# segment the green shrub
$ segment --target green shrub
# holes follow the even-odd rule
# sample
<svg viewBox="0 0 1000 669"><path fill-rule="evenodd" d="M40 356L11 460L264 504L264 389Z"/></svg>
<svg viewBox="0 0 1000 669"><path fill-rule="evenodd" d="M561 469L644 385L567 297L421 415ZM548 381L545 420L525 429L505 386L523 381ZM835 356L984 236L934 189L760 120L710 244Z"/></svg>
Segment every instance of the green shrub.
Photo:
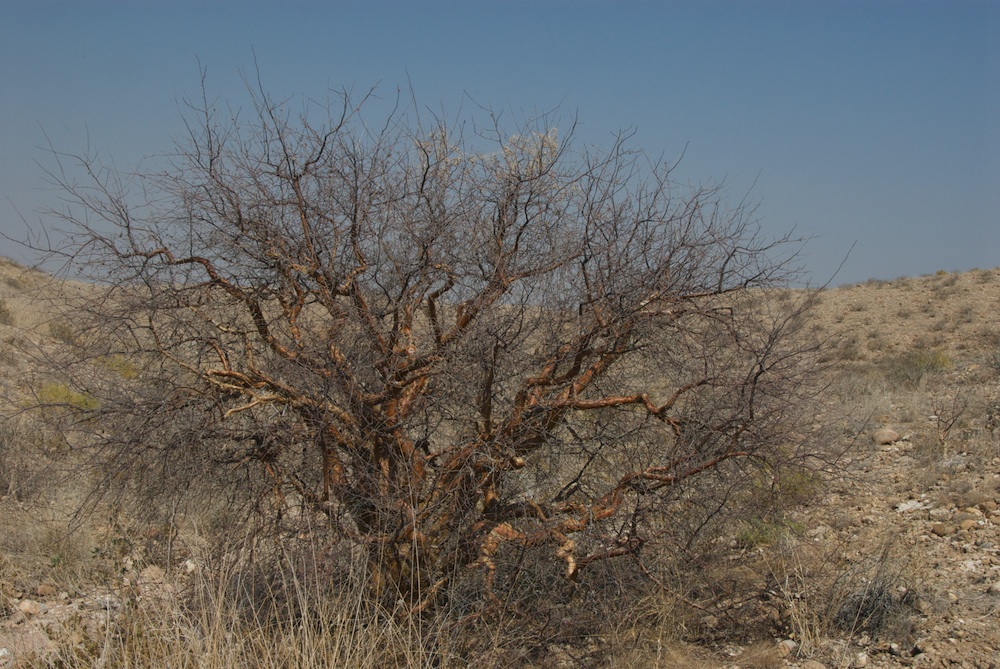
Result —
<svg viewBox="0 0 1000 669"><path fill-rule="evenodd" d="M130 359L125 356L117 354L111 354L97 359L96 364L106 370L114 373L126 380L132 380L138 377L139 373L139 369Z"/></svg>
<svg viewBox="0 0 1000 669"><path fill-rule="evenodd" d="M775 517L754 517L743 522L740 529L737 533L735 539L739 546L745 548L756 548L773 544L802 529L797 524L788 522L783 519Z"/></svg>
<svg viewBox="0 0 1000 669"><path fill-rule="evenodd" d="M37 397L40 404L47 405L66 406L86 410L92 410L98 408L99 402L91 395L87 393L82 393L74 390L64 383L56 382L47 382L38 389Z"/></svg>

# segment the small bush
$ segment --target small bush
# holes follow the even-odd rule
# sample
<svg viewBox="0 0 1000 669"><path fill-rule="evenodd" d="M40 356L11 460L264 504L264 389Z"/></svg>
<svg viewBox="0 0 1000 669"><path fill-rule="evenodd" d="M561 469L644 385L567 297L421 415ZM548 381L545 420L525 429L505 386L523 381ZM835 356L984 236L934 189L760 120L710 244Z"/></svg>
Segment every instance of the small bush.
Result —
<svg viewBox="0 0 1000 669"><path fill-rule="evenodd" d="M7 301L0 297L0 325L7 325L9 326L14 324L14 318L6 302Z"/></svg>
<svg viewBox="0 0 1000 669"><path fill-rule="evenodd" d="M860 339L857 334L851 334L842 341L839 348L839 356L841 360L848 361L860 359L862 356L860 344Z"/></svg>
<svg viewBox="0 0 1000 669"><path fill-rule="evenodd" d="M909 388L916 388L927 373L940 372L951 366L951 362L947 355L939 351L918 350L905 353L890 360L887 366L887 377L891 382L900 384Z"/></svg>
<svg viewBox="0 0 1000 669"><path fill-rule="evenodd" d="M64 383L56 382L47 382L38 389L37 398L40 404L45 405L70 407L85 410L93 410L99 407L99 402L91 395L74 390Z"/></svg>
<svg viewBox="0 0 1000 669"><path fill-rule="evenodd" d="M32 454L30 450L29 440L23 430L19 430L11 423L2 423L0 427L0 496L10 496L19 501L26 501L33 497L38 490L37 479L37 473L32 466Z"/></svg>
<svg viewBox="0 0 1000 669"><path fill-rule="evenodd" d="M994 372L1000 376L1000 351L996 351L988 355L986 362L987 366Z"/></svg>
<svg viewBox="0 0 1000 669"><path fill-rule="evenodd" d="M76 334L71 326L64 322L55 322L49 324L49 335L65 344L74 345L79 342Z"/></svg>
<svg viewBox="0 0 1000 669"><path fill-rule="evenodd" d="M100 367L116 374L125 380L131 380L136 379L139 375L139 369L133 362L126 357L121 355L113 354L98 358L96 364Z"/></svg>
<svg viewBox="0 0 1000 669"><path fill-rule="evenodd" d="M744 548L756 548L774 544L788 536L796 528L781 519L771 518L755 517L743 523L735 538L738 545Z"/></svg>
<svg viewBox="0 0 1000 669"><path fill-rule="evenodd" d="M836 612L833 622L836 627L851 634L865 629L872 637L894 636L905 631L906 620L913 615L913 604L916 598L912 591L901 586L897 578L891 575L882 574L848 594Z"/></svg>

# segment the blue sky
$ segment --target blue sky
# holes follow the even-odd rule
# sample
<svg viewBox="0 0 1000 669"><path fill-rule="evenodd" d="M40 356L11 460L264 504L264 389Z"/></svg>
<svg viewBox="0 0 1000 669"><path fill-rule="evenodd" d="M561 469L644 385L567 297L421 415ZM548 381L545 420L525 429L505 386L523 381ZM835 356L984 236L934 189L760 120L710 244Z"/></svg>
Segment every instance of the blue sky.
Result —
<svg viewBox="0 0 1000 669"><path fill-rule="evenodd" d="M812 238L802 259L816 282L825 282L855 245L835 283L1000 265L1000 2L893 2L827 1L655 2L564 0L353 2L157 1L153 0L73 2L0 0L0 231L17 238L46 220L39 212L59 205L59 195L47 184L43 169L54 165L44 146L75 153L89 146L124 170L169 149L181 130L181 99L199 94L199 62L207 68L209 95L238 107L247 102L240 72L253 72L255 54L265 88L276 97L301 94L322 98L329 89L378 87L379 96L392 99L398 86L412 85L421 104L454 115L470 99L513 115L560 107L565 117L578 116L577 141L604 145L619 128L635 128L637 142L654 156L683 157L677 175L692 182L723 181L734 200L751 188L765 232L777 235L790 229ZM0 253L27 260L23 250L0 239Z"/></svg>

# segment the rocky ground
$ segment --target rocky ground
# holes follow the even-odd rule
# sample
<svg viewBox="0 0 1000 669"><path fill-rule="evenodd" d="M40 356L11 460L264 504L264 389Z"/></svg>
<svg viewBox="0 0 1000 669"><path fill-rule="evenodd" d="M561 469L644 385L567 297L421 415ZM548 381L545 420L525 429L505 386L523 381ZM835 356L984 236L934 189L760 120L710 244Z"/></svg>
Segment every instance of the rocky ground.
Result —
<svg viewBox="0 0 1000 669"><path fill-rule="evenodd" d="M795 515L804 529L799 541L810 545L811 554L835 564L834 578L854 574L854 593L890 586L892 602L882 634L874 638L862 629L822 638L796 639L815 658L803 663L791 652L784 665L818 669L820 661L827 667L1000 667L1000 332L1000 272L994 270L877 282L825 291L815 315L814 329L835 345L829 360L831 371L830 404L848 408L844 437L856 432L857 440L844 459L844 472L818 500ZM813 594L838 595L836 579Z"/></svg>
<svg viewBox="0 0 1000 669"><path fill-rule="evenodd" d="M1000 667L1000 270L979 270L824 290L809 326L813 334L830 344L823 362L829 381L826 399L839 421L838 434L847 450L838 464L838 475L789 516L794 531L780 540L753 548L752 569L766 573L779 618L772 638L746 645L707 641L694 651L665 653L654 666L778 668ZM152 567L133 574L123 567L122 586L116 592L83 586L83 579L45 579L45 568L19 569L16 536L21 503L9 495L0 501L8 527L0 561L0 586L7 613L0 621L0 666L13 665L22 657L41 657L61 643L81 643L95 636L122 608L123 596L150 603L170 596L187 575L172 576ZM0 293L12 311L28 309L24 286L38 277L17 275L11 265ZM3 324L6 344L30 335L13 331L15 319L31 323L35 337L59 337L59 329L18 311ZM16 386L26 367L11 352L4 352L3 384Z"/></svg>

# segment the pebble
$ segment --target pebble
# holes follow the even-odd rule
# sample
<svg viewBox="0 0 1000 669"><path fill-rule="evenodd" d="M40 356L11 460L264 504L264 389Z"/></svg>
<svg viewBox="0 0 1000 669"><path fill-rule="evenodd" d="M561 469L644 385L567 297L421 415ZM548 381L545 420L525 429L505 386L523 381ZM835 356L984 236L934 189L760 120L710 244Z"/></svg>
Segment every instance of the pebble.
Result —
<svg viewBox="0 0 1000 669"><path fill-rule="evenodd" d="M94 610L116 610L121 607L121 603L119 599L112 595L104 595L96 597L92 600L86 602L82 605L85 609Z"/></svg>
<svg viewBox="0 0 1000 669"><path fill-rule="evenodd" d="M944 537L954 533L955 529L954 527L948 524L942 523L937 523L932 526L931 530L933 534L940 537Z"/></svg>
<svg viewBox="0 0 1000 669"><path fill-rule="evenodd" d="M36 587L35 592L38 597L51 597L56 595L57 591L55 587L50 584L41 584Z"/></svg>
<svg viewBox="0 0 1000 669"><path fill-rule="evenodd" d="M920 500L907 500L896 505L896 511L900 513L906 513L918 510L926 509L926 504Z"/></svg>
<svg viewBox="0 0 1000 669"><path fill-rule="evenodd" d="M808 660L804 662L799 664L800 669L826 669L826 665L818 661L814 660Z"/></svg>
<svg viewBox="0 0 1000 669"><path fill-rule="evenodd" d="M1000 595L1000 581L992 583L988 586L987 592L992 595Z"/></svg>
<svg viewBox="0 0 1000 669"><path fill-rule="evenodd" d="M940 520L949 518L950 514L949 510L941 508L934 508L936 509L931 509L928 513L929 518L933 520Z"/></svg>
<svg viewBox="0 0 1000 669"><path fill-rule="evenodd" d="M788 657L797 649L797 643L790 639L786 639L778 643L778 652L781 657Z"/></svg>
<svg viewBox="0 0 1000 669"><path fill-rule="evenodd" d="M868 666L869 659L867 653L863 652L859 652L855 657L852 663L852 667L855 669L862 669Z"/></svg>

